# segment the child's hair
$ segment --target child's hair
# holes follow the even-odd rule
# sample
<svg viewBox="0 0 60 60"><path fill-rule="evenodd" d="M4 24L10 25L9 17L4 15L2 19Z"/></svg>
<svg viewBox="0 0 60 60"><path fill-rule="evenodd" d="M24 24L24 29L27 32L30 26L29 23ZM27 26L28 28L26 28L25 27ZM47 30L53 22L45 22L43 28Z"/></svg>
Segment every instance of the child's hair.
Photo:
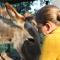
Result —
<svg viewBox="0 0 60 60"><path fill-rule="evenodd" d="M37 11L36 15L35 16L36 22L40 24L40 23L44 25L49 21L50 21L56 24L56 25L60 25L60 12L59 8L53 5L48 5L46 6L45 6Z"/></svg>

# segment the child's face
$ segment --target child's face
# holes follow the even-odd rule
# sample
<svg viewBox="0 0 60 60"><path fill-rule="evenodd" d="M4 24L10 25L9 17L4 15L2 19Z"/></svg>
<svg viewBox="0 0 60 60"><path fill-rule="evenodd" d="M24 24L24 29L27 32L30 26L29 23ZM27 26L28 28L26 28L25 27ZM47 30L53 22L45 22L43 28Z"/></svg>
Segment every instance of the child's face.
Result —
<svg viewBox="0 0 60 60"><path fill-rule="evenodd" d="M40 24L36 27L38 27L38 31L39 33L43 33L45 36L47 32L47 29L45 25Z"/></svg>
<svg viewBox="0 0 60 60"><path fill-rule="evenodd" d="M38 32L43 33L45 35L46 35L52 32L57 26L55 23L48 21L50 22L48 22L44 25L40 23L41 24L37 24Z"/></svg>

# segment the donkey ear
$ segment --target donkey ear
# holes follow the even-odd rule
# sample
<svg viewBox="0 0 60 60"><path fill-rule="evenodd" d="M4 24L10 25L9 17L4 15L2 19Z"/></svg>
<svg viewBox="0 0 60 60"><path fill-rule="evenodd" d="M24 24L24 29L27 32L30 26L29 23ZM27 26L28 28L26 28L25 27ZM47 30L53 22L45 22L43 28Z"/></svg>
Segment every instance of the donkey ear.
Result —
<svg viewBox="0 0 60 60"><path fill-rule="evenodd" d="M25 19L23 15L19 14L16 10L11 4L7 3L5 3L6 8L8 13L11 18L23 19Z"/></svg>
<svg viewBox="0 0 60 60"><path fill-rule="evenodd" d="M8 4L10 3L5 3L5 6L9 16L12 18L16 17L15 14L12 9L13 8L12 5Z"/></svg>

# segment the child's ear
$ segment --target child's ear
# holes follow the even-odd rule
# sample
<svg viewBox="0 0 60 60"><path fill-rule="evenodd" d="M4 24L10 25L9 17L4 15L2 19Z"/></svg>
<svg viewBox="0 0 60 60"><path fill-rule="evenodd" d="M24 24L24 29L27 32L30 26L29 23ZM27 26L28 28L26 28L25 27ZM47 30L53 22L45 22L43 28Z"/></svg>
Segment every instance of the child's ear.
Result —
<svg viewBox="0 0 60 60"><path fill-rule="evenodd" d="M45 27L46 25L46 29L48 35L51 31L52 31L53 27L51 23L46 23Z"/></svg>
<svg viewBox="0 0 60 60"><path fill-rule="evenodd" d="M19 14L16 10L11 4L7 3L5 3L6 8L8 13L11 18L23 19L25 19L23 15Z"/></svg>
<svg viewBox="0 0 60 60"><path fill-rule="evenodd" d="M45 25L47 29L48 32L50 29L50 24L49 23L45 23L47 24Z"/></svg>

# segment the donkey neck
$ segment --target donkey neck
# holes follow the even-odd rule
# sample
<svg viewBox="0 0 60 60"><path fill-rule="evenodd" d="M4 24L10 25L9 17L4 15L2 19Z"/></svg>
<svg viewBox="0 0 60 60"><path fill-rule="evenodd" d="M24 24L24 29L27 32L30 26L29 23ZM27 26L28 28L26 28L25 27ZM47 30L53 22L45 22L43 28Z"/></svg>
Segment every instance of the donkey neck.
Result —
<svg viewBox="0 0 60 60"><path fill-rule="evenodd" d="M20 20L18 21L14 21L12 22L19 26L23 28L24 28L24 26L25 22Z"/></svg>

